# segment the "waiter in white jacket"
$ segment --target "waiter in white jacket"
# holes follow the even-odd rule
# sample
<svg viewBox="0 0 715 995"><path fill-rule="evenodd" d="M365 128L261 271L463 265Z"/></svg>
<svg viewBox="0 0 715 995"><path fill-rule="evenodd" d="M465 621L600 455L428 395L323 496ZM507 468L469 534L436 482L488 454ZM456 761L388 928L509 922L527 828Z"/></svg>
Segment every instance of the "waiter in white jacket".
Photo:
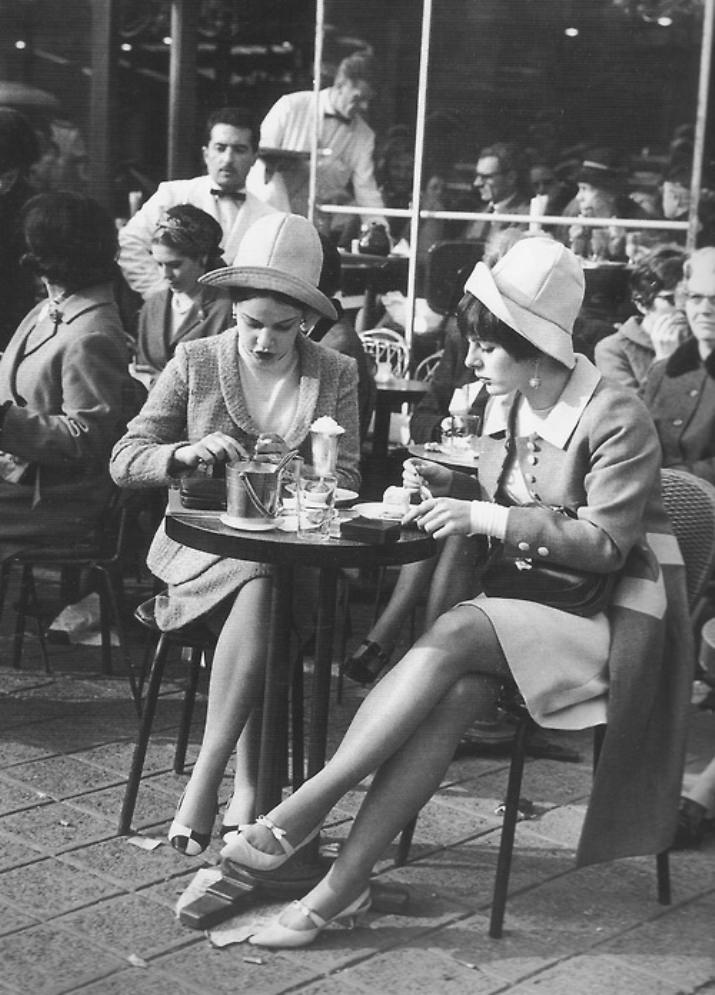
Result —
<svg viewBox="0 0 715 995"><path fill-rule="evenodd" d="M228 107L212 112L206 124L203 155L208 174L188 179L162 182L157 190L119 233L120 254L119 263L130 286L144 297L164 288L166 283L151 254L151 239L161 216L170 207L188 203L204 210L218 221L224 233L221 245L222 254L228 259L234 258L244 233L261 216L272 212L276 209L245 191L246 177L256 158L257 146L257 130L250 112L242 108Z"/></svg>

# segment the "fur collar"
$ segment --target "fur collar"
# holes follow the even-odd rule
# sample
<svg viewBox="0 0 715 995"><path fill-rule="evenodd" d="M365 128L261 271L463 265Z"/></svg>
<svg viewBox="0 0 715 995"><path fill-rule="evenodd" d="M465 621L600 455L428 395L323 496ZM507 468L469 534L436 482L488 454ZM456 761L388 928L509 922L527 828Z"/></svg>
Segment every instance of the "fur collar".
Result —
<svg viewBox="0 0 715 995"><path fill-rule="evenodd" d="M666 376L673 378L690 372L694 372L704 367L705 371L711 378L715 379L715 352L711 353L703 363L699 353L697 340L692 337L678 347L668 359L666 365Z"/></svg>

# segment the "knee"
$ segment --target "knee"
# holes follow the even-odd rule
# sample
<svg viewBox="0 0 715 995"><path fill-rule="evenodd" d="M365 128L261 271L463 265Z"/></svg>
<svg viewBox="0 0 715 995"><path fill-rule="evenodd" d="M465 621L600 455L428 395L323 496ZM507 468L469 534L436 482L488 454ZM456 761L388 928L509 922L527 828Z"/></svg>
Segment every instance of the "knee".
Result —
<svg viewBox="0 0 715 995"><path fill-rule="evenodd" d="M459 606L447 611L436 620L426 636L429 641L448 650L452 648L462 647L466 641L465 649L476 648L477 644L474 640L472 623L476 622L474 609L464 606Z"/></svg>

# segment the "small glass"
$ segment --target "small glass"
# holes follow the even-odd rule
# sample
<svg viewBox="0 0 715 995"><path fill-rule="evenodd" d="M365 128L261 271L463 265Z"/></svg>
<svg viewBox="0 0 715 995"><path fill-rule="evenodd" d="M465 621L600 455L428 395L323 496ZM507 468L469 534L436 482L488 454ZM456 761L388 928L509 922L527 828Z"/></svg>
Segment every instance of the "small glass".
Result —
<svg viewBox="0 0 715 995"><path fill-rule="evenodd" d="M304 467L297 482L297 533L299 537L322 540L330 537L331 522L335 514L335 494L337 487L337 478L332 474L319 475L314 469Z"/></svg>
<svg viewBox="0 0 715 995"><path fill-rule="evenodd" d="M479 416L466 414L449 416L441 421L441 442L444 450L456 453L463 453L476 452L478 445Z"/></svg>
<svg viewBox="0 0 715 995"><path fill-rule="evenodd" d="M334 475L336 470L338 449L340 435L311 431L311 441L312 463L315 470L319 475Z"/></svg>

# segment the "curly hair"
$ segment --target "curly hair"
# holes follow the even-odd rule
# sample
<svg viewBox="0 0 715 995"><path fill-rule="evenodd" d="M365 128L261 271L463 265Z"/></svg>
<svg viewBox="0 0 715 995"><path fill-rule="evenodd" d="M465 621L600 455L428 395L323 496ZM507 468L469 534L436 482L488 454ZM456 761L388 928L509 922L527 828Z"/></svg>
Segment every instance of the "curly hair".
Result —
<svg viewBox="0 0 715 995"><path fill-rule="evenodd" d="M118 250L117 232L114 220L105 208L92 198L70 191L53 191L37 195L27 202L22 213L22 229L28 251L23 258L24 263L31 266L37 274L72 291L114 279L116 272L115 258Z"/></svg>
<svg viewBox="0 0 715 995"><path fill-rule="evenodd" d="M632 299L646 309L652 305L657 295L665 291L674 291L683 277L683 269L687 256L686 250L677 244L663 243L654 248L640 260L630 277L630 287Z"/></svg>
<svg viewBox="0 0 715 995"><path fill-rule="evenodd" d="M191 204L180 204L166 210L158 222L152 237L152 244L163 245L195 261L205 256L207 270L218 268L225 265L220 252L220 244L224 234L219 223L206 212Z"/></svg>

